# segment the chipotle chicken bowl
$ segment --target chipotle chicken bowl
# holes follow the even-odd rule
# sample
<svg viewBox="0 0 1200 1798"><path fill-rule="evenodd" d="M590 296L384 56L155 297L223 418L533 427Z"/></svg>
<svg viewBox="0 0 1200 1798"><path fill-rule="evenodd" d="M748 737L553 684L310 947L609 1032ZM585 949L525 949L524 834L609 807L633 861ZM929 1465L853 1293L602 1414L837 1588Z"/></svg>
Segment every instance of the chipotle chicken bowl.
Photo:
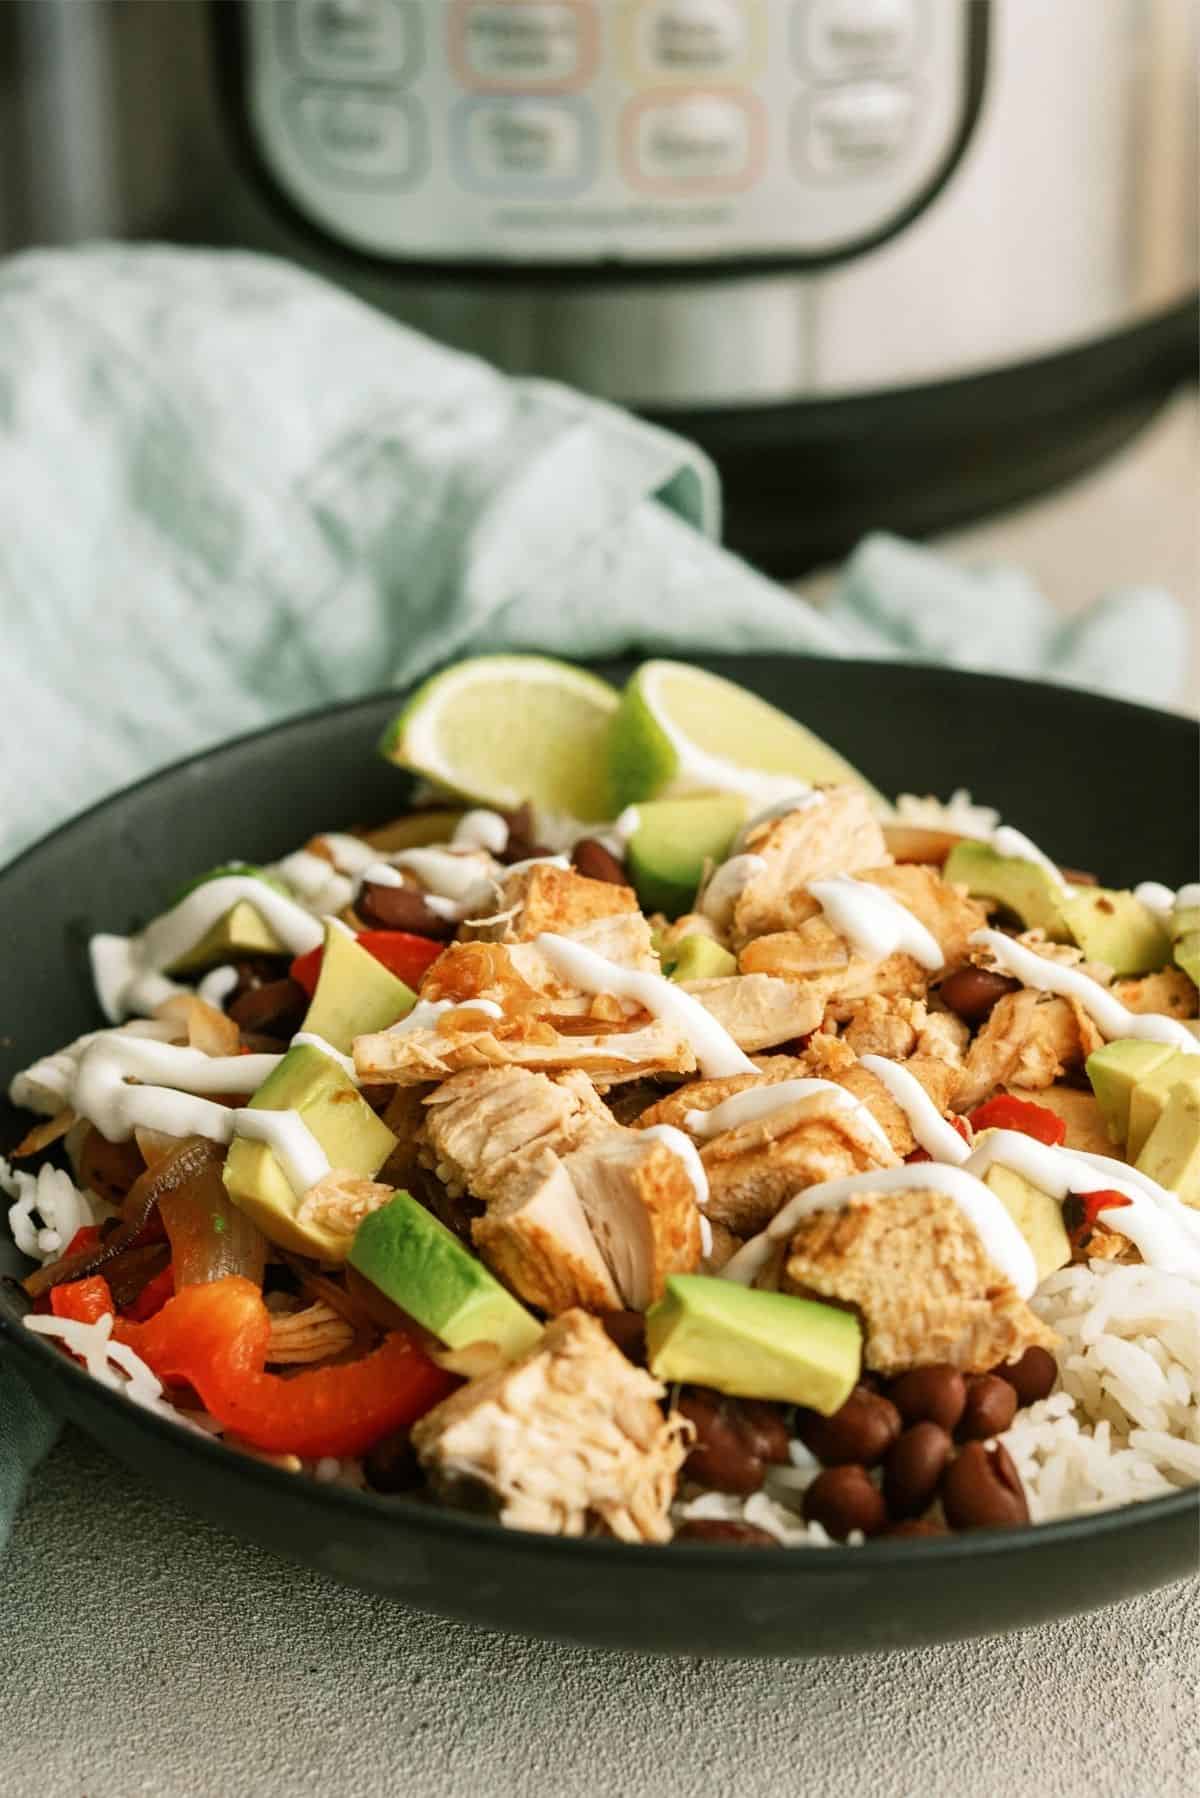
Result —
<svg viewBox="0 0 1200 1798"><path fill-rule="evenodd" d="M579 669L528 656L459 663L420 688L285 725L154 777L50 837L5 873L8 1124L0 1181L3 1354L42 1394L154 1481L221 1522L337 1575L438 1611L616 1646L724 1653L817 1653L988 1632L1099 1603L1195 1570L1200 1533L1200 929L1194 727L1095 696L913 667L749 659Z"/></svg>

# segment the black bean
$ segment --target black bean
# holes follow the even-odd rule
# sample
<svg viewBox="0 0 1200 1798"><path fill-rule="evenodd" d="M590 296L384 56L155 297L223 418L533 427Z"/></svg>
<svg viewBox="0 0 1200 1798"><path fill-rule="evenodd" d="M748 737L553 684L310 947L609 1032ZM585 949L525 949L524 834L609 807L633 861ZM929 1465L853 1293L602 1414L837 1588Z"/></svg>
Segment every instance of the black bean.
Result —
<svg viewBox="0 0 1200 1798"><path fill-rule="evenodd" d="M771 1548L779 1546L775 1538L761 1529L739 1520L705 1519L691 1519L682 1524L676 1531L673 1540L677 1542L716 1542L737 1546L757 1548Z"/></svg>
<svg viewBox="0 0 1200 1798"><path fill-rule="evenodd" d="M1053 1391L1058 1375L1058 1367L1054 1355L1044 1348L1036 1345L1030 1347L1014 1362L1002 1364L991 1371L1014 1388L1020 1406L1031 1405L1048 1396Z"/></svg>
<svg viewBox="0 0 1200 1798"><path fill-rule="evenodd" d="M888 1522L885 1500L862 1465L845 1464L825 1469L804 1491L803 1512L806 1521L820 1523L831 1537L844 1541L852 1531L860 1531L866 1536L878 1534Z"/></svg>
<svg viewBox="0 0 1200 1798"><path fill-rule="evenodd" d="M890 1383L888 1394L907 1424L930 1420L951 1433L958 1424L966 1401L966 1383L961 1372L948 1364L931 1364L911 1369Z"/></svg>
<svg viewBox="0 0 1200 1798"><path fill-rule="evenodd" d="M572 865L582 876L611 884L628 885L625 866L604 844L593 838L583 838L576 843L571 854Z"/></svg>
<svg viewBox="0 0 1200 1798"><path fill-rule="evenodd" d="M968 966L959 969L947 977L938 988L938 993L946 1007L967 1022L978 1023L986 1019L1000 998L1020 988L1018 980L984 969Z"/></svg>
<svg viewBox="0 0 1200 1798"><path fill-rule="evenodd" d="M304 988L294 979L286 977L251 987L239 994L228 1006L228 1014L240 1030L253 1036L264 1035L286 1041L300 1029L309 1004L309 998Z"/></svg>
<svg viewBox="0 0 1200 1798"><path fill-rule="evenodd" d="M441 941L452 937L457 927L454 921L439 916L429 907L423 894L412 888L393 886L381 883L364 883L356 902L356 910L363 922L371 928L402 931L421 935Z"/></svg>
<svg viewBox="0 0 1200 1798"><path fill-rule="evenodd" d="M383 1437L368 1450L363 1460L363 1472L367 1482L374 1490L385 1493L409 1492L423 1485L423 1475L407 1430L402 1429Z"/></svg>
<svg viewBox="0 0 1200 1798"><path fill-rule="evenodd" d="M890 1514L899 1519L917 1518L932 1503L952 1449L951 1437L947 1431L934 1421L922 1420L904 1431L890 1450L884 1463L883 1492Z"/></svg>
<svg viewBox="0 0 1200 1798"><path fill-rule="evenodd" d="M627 1309L607 1312L600 1314L599 1320L611 1340L631 1362L641 1366L645 1366L647 1350L646 1346L644 1313Z"/></svg>
<svg viewBox="0 0 1200 1798"><path fill-rule="evenodd" d="M1002 1433L1011 1425L1017 1406L1017 1395L1013 1386L1004 1379L992 1374L971 1376L967 1383L966 1404L956 1432L960 1440L984 1440Z"/></svg>
<svg viewBox="0 0 1200 1798"><path fill-rule="evenodd" d="M683 1470L686 1477L711 1489L744 1495L760 1490L768 1462L787 1458L787 1433L778 1414L771 1415L771 1407L734 1398L703 1387L687 1387L680 1394L675 1408L694 1425L695 1437Z"/></svg>
<svg viewBox="0 0 1200 1798"><path fill-rule="evenodd" d="M1001 1443L989 1449L978 1440L966 1444L947 1468L941 1482L941 1501L947 1521L955 1529L1017 1526L1029 1522L1028 1507L1019 1475L1009 1453Z"/></svg>
<svg viewBox="0 0 1200 1798"><path fill-rule="evenodd" d="M797 1412L796 1433L813 1454L827 1466L854 1463L870 1466L879 1462L899 1435L902 1426L900 1414L892 1401L859 1384L840 1408L827 1418L810 1411Z"/></svg>

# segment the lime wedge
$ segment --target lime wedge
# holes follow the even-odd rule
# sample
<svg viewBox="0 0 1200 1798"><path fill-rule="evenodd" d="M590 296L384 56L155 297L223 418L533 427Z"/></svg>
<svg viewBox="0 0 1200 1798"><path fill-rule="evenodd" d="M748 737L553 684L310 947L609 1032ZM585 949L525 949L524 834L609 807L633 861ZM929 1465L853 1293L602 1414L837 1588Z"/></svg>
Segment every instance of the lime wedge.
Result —
<svg viewBox="0 0 1200 1798"><path fill-rule="evenodd" d="M598 822L613 815L607 772L609 731L619 702L617 693L602 680L570 665L538 656L496 655L464 660L423 683L381 738L380 751L388 759L453 792L501 809L513 809L528 799L539 812L563 815L582 822Z"/></svg>
<svg viewBox="0 0 1200 1798"><path fill-rule="evenodd" d="M668 660L651 660L641 666L625 688L609 740L610 771L616 808L647 799L698 792L733 792L745 794L752 803L785 797L786 784L851 783L865 790L883 806L887 802L854 767L807 728L734 683L691 666Z"/></svg>

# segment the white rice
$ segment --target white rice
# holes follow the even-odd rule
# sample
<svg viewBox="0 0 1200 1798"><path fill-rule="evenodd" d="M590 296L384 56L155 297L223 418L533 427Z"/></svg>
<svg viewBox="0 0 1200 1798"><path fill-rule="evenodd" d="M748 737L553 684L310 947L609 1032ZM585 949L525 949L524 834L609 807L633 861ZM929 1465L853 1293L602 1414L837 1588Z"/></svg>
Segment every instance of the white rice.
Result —
<svg viewBox="0 0 1200 1798"><path fill-rule="evenodd" d="M1035 1522L1101 1509L1161 1494L1200 1481L1200 1286L1184 1277L1140 1265L1095 1261L1061 1270L1045 1281L1031 1302L1034 1310L1059 1334L1060 1390L1021 1413L1002 1439L1019 1470Z"/></svg>

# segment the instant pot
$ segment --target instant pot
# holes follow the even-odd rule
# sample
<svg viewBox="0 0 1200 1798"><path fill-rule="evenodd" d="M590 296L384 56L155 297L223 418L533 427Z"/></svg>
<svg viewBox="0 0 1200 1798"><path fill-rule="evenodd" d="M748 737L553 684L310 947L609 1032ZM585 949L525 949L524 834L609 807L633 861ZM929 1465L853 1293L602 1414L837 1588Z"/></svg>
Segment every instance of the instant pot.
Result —
<svg viewBox="0 0 1200 1798"><path fill-rule="evenodd" d="M725 474L728 539L764 565L790 573L846 549L866 527L924 533L1026 496L1087 466L1134 431L1196 358L1196 0L168 0L12 0L0 9L0 244L117 234L245 244L302 259L409 323L515 371L559 378L636 407L701 441Z"/></svg>

